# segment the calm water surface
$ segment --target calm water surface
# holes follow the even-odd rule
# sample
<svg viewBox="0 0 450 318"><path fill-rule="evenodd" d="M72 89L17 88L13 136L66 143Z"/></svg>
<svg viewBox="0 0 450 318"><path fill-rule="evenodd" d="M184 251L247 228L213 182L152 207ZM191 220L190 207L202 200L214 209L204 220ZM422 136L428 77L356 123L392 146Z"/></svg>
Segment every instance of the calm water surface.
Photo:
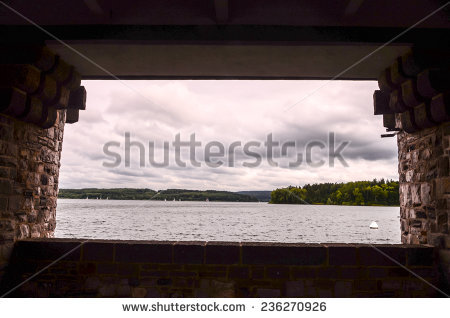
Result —
<svg viewBox="0 0 450 318"><path fill-rule="evenodd" d="M58 199L56 237L67 238L118 239L122 240L221 241L294 242L317 243L336 242L359 243L400 243L399 207L316 206L308 205L274 205L263 203L184 202L97 200ZM369 224L375 219L379 226L379 230L369 230Z"/></svg>

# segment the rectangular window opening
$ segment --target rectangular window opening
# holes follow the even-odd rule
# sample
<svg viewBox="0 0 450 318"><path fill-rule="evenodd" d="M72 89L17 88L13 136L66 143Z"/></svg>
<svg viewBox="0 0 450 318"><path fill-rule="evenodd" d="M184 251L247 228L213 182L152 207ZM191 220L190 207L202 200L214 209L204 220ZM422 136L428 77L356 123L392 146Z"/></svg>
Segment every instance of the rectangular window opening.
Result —
<svg viewBox="0 0 450 318"><path fill-rule="evenodd" d="M264 80L173 80L123 81L87 80L82 82L88 94L86 111L80 112L79 123L65 126L59 185L55 237L130 240L207 241L303 243L357 243L392 244L401 243L396 138L379 138L385 132L381 117L373 115L372 95L378 84L372 81Z"/></svg>

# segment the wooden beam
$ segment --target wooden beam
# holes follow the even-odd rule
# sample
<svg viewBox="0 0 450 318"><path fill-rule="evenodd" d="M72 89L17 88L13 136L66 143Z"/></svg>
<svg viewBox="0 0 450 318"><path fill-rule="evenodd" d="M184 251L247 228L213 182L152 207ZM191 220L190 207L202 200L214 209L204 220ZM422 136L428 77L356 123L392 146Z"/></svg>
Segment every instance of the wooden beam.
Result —
<svg viewBox="0 0 450 318"><path fill-rule="evenodd" d="M12 87L0 87L0 112L11 116L16 117L23 115L26 109L26 101L27 97L26 93L16 88Z"/></svg>
<svg viewBox="0 0 450 318"><path fill-rule="evenodd" d="M81 82L81 75L77 72L73 66L71 66L71 69L69 77L63 82L62 83L67 89L72 90L76 89L80 86Z"/></svg>
<svg viewBox="0 0 450 318"><path fill-rule="evenodd" d="M396 125L395 114L383 114L383 126L388 129L392 130L396 128Z"/></svg>
<svg viewBox="0 0 450 318"><path fill-rule="evenodd" d="M450 69L428 69L418 74L417 79L417 90L420 95L424 97L431 98L437 95L442 92L450 91Z"/></svg>
<svg viewBox="0 0 450 318"><path fill-rule="evenodd" d="M0 65L0 86L12 86L31 94L38 90L41 78L41 73L39 69L31 65L27 64L6 64L4 65Z"/></svg>
<svg viewBox="0 0 450 318"><path fill-rule="evenodd" d="M63 109L67 108L70 94L70 91L62 85L58 85L57 88L57 93L54 99L48 103L49 105L50 106L55 108L56 109Z"/></svg>
<svg viewBox="0 0 450 318"><path fill-rule="evenodd" d="M79 88L70 92L70 95L68 104L68 108L70 109L74 109L85 110L86 108L86 102L87 94L86 90L84 86L80 86Z"/></svg>
<svg viewBox="0 0 450 318"><path fill-rule="evenodd" d="M66 112L66 123L71 124L78 122L79 118L79 109L68 108Z"/></svg>
<svg viewBox="0 0 450 318"><path fill-rule="evenodd" d="M405 105L403 101L401 89L396 89L398 90L394 90L390 95L389 104L390 109L393 111L398 113L406 111L408 108L409 107Z"/></svg>
<svg viewBox="0 0 450 318"><path fill-rule="evenodd" d="M56 109L52 107L44 107L44 109L42 117L38 124L41 128L47 129L51 127L55 124L58 117L58 114Z"/></svg>
<svg viewBox="0 0 450 318"><path fill-rule="evenodd" d="M19 117L22 120L26 122L37 124L39 123L42 117L42 115L44 111L44 107L42 102L39 98L32 96L27 96L26 107L26 111L24 115Z"/></svg>
<svg viewBox="0 0 450 318"><path fill-rule="evenodd" d="M104 10L102 8L99 4L97 0L84 0L84 2L91 12L92 12L98 15L102 15L104 14Z"/></svg>
<svg viewBox="0 0 450 318"><path fill-rule="evenodd" d="M414 118L416 125L420 128L428 128L434 126L436 123L432 118L430 110L430 107L428 103L423 103L418 106L414 107Z"/></svg>
<svg viewBox="0 0 450 318"><path fill-rule="evenodd" d="M228 22L229 18L229 4L228 0L214 0L215 16L216 22L219 24L224 24Z"/></svg>
<svg viewBox="0 0 450 318"><path fill-rule="evenodd" d="M450 65L450 49L446 48L431 48L429 47L425 48L413 47L405 54L401 57L402 69L404 73L408 76L415 76L422 71L427 68L448 68Z"/></svg>
<svg viewBox="0 0 450 318"><path fill-rule="evenodd" d="M437 122L445 122L450 121L450 94L448 91L447 93L443 93L436 96L431 100L430 104L430 108L432 119Z"/></svg>
<svg viewBox="0 0 450 318"><path fill-rule="evenodd" d="M55 65L47 74L53 77L57 82L61 84L68 83L70 80L72 74L73 68L69 65L62 59L58 56L56 56L56 63Z"/></svg>
<svg viewBox="0 0 450 318"><path fill-rule="evenodd" d="M422 69L422 67L415 58L413 53L411 50L405 54L401 57L402 68L407 76L414 76L418 74Z"/></svg>
<svg viewBox="0 0 450 318"><path fill-rule="evenodd" d="M402 97L404 104L412 108L417 106L424 102L426 100L418 93L417 88L417 84L415 79L410 79L401 84Z"/></svg>
<svg viewBox="0 0 450 318"><path fill-rule="evenodd" d="M390 68L391 73L390 74L392 83L397 86L399 86L405 81L409 78L408 77L403 71L401 62L401 58L397 58Z"/></svg>
<svg viewBox="0 0 450 318"><path fill-rule="evenodd" d="M418 126L416 125L414 115L414 111L411 109L400 114L401 127L405 132L409 133L413 133L420 130Z"/></svg>
<svg viewBox="0 0 450 318"><path fill-rule="evenodd" d="M387 68L383 70L378 77L378 85L380 89L381 90L390 93L394 90L396 89L396 85L393 84L391 80L391 73L390 68Z"/></svg>
<svg viewBox="0 0 450 318"><path fill-rule="evenodd" d="M58 87L56 82L53 78L49 76L44 73L41 73L41 79L38 90L32 95L36 96L41 99L44 105L52 104L50 103L54 100L55 100L58 93Z"/></svg>
<svg viewBox="0 0 450 318"><path fill-rule="evenodd" d="M347 5L345 9L344 14L346 16L350 16L355 15L361 6L364 1L365 0L350 0Z"/></svg>
<svg viewBox="0 0 450 318"><path fill-rule="evenodd" d="M391 108L390 110L389 104L390 94L386 92L379 90L375 90L373 94L374 110L374 115L389 114L395 113L394 112Z"/></svg>

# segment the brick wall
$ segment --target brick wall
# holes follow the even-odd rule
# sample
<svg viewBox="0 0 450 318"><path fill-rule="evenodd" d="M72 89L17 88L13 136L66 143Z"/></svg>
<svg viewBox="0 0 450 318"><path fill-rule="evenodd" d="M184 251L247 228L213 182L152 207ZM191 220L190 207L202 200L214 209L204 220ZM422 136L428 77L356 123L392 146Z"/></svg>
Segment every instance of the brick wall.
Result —
<svg viewBox="0 0 450 318"><path fill-rule="evenodd" d="M378 251L383 252L435 285L439 283L435 265L434 248L422 245L376 245L377 250L368 245L344 244L289 244L194 242L88 241L79 248L81 240L52 239L48 240L24 240L16 243L8 273L1 287L3 293L75 247L75 251L31 280L9 296L55 297L59 296L126 297L336 297L406 297L437 296L436 291Z"/></svg>

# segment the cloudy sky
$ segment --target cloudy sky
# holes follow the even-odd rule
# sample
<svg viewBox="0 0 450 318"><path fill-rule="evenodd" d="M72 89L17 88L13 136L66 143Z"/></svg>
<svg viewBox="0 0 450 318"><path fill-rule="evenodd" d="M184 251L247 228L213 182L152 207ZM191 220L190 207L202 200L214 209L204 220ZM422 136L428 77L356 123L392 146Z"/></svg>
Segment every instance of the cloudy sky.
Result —
<svg viewBox="0 0 450 318"><path fill-rule="evenodd" d="M397 155L395 138L380 138L380 134L385 133L382 123L382 117L373 115L372 94L377 87L376 82L337 81L331 82L305 99L312 92L323 85L324 81L265 81L83 81L88 93L86 110L80 112L80 122L65 127L60 178L60 188L111 187L126 187L159 189L176 188L231 190L271 190L278 187L320 182L340 182L378 178L397 179ZM181 158L186 164L186 168L176 164L173 142L178 133L182 141L189 141L190 135L195 134L196 141L201 143L192 154L201 167L194 166L190 161L190 147L181 147ZM205 145L211 142L220 142L225 150L224 158L212 158L212 163L223 162L218 168L205 163ZM280 150L281 146L274 147L273 160L277 166L268 163L267 148L263 145L270 133L274 142L284 143L295 142L295 148L290 146L284 154ZM329 133L335 134L335 150L344 141L350 142L341 152L347 166L335 157L333 167L329 158ZM130 141L142 143L143 167L138 145L131 146L129 167L125 162L125 133L130 133ZM169 143L168 153L169 165L165 167L156 167L150 164L149 155L153 152L155 162L164 162L164 142ZM256 167L248 167L248 163L253 163L257 160L242 150L247 142L254 142L247 150L260 155L261 163ZM319 168L306 163L307 145L311 145L311 159L313 163L324 162ZM235 142L241 143L233 149L234 161L228 156L230 145ZM303 162L295 167L289 167L289 163L297 160L300 153ZM208 149L213 152L220 151L219 147L213 146ZM109 154L104 152L104 145L108 143ZM120 165L116 160L120 155Z"/></svg>

